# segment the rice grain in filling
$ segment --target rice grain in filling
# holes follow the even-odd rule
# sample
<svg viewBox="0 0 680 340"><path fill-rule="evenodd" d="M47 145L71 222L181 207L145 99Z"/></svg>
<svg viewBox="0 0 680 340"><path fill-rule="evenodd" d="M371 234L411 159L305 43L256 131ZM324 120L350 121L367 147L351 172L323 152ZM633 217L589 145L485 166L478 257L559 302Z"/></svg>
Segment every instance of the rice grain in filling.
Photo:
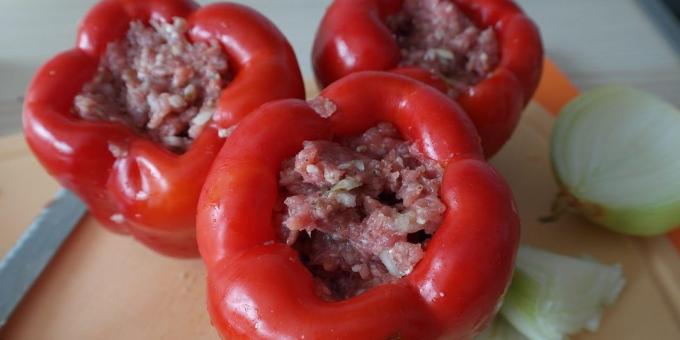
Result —
<svg viewBox="0 0 680 340"><path fill-rule="evenodd" d="M455 97L461 92L485 78L493 69L499 61L499 49L495 34L491 26L483 29L477 27L456 5L449 0L405 0L401 11L387 19L387 25L393 33L401 51L400 66L414 66L421 67L443 77L447 82L450 88L449 95Z"/></svg>
<svg viewBox="0 0 680 340"><path fill-rule="evenodd" d="M445 207L438 197L443 171L438 163L421 155L414 144L402 140L395 128L390 123L382 123L357 137L336 141L306 141L298 154L283 163L279 181L284 199L281 206L281 237L296 248L317 281L318 293L324 298L333 300L351 297L375 285L394 281L408 274L422 257L427 238L434 233L441 222Z"/></svg>
<svg viewBox="0 0 680 340"><path fill-rule="evenodd" d="M217 41L191 43L187 38L187 24L183 18L174 18L171 23L158 18L152 18L147 26L139 21L132 22L125 38L117 42L110 43L102 56L95 77L84 86L80 94L74 98L74 112L85 120L105 120L121 122L176 152L184 152L212 117L222 90L229 80L227 59Z"/></svg>

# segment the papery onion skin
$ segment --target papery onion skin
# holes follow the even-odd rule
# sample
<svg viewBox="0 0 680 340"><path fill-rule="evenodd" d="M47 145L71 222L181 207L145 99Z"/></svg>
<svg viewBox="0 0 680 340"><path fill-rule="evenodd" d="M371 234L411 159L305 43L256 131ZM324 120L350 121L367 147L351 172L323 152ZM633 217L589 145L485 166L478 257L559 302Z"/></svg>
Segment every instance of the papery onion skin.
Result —
<svg viewBox="0 0 680 340"><path fill-rule="evenodd" d="M673 229L680 227L680 201L665 205L652 206L636 208L619 208L611 207L576 197L570 194L570 201L567 209L576 213L596 224L616 232L637 236L651 236L663 234ZM563 193L569 189L562 187Z"/></svg>

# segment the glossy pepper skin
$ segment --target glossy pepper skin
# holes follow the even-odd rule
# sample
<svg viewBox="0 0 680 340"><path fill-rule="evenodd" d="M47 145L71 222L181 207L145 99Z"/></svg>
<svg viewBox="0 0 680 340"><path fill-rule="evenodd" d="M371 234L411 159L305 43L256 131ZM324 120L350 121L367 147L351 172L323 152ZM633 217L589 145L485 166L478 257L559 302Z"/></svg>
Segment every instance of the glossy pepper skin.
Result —
<svg viewBox="0 0 680 340"><path fill-rule="evenodd" d="M195 234L195 214L199 193L212 161L225 141L218 135L218 129L229 128L262 103L281 98L304 98L303 82L294 53L286 39L270 21L252 9L237 4L219 3L199 8L195 2L183 0L106 0L99 3L86 15L80 26L75 47L56 56L39 69L28 88L23 113L24 132L32 151L49 173L63 185L78 194L101 224L116 232L130 234L158 252L179 257L198 256ZM178 155L134 132L123 124L104 121L84 121L71 112L74 98L95 73L101 56L109 43L124 37L132 20L148 21L151 16L160 16L168 20L174 17L184 17L188 22L190 39L196 41L214 38L220 42L234 73L234 78L222 92L214 118L185 153ZM115 156L111 148L123 150Z"/></svg>
<svg viewBox="0 0 680 340"><path fill-rule="evenodd" d="M513 1L507 0L450 0L455 4L480 27L493 27L499 43L500 59L499 64L485 79L463 92L455 99L471 117L482 139L482 145L487 158L498 152L512 134L519 120L521 112L533 95L541 75L543 58L543 49L538 29ZM440 77L418 67L400 67L400 50L392 33L385 25L385 19L401 10L403 0L335 0L327 11L317 31L312 54L312 61L317 81L323 87L352 72L368 70L392 70L425 82L445 92L449 87Z"/></svg>
<svg viewBox="0 0 680 340"><path fill-rule="evenodd" d="M383 72L361 72L347 76L323 90L320 95L335 103L337 110L327 119L322 118L304 101L292 99L265 104L243 120L220 152L210 172L199 201L197 220L197 233L200 251L208 270L208 302L213 324L225 339L434 339L446 336L457 339L471 338L490 321L511 277L519 233L519 222L510 190L499 174L485 162L474 126L457 104L433 88L404 76ZM447 207L442 224L429 243L424 257L409 275L393 283L376 286L353 298L336 302L325 301L316 295L312 276L301 261L296 251L277 238L273 221L273 210L278 198L278 179L282 161L301 151L303 141L357 135L383 121L393 122L405 139L412 141L426 156L438 161L446 169L439 195Z"/></svg>

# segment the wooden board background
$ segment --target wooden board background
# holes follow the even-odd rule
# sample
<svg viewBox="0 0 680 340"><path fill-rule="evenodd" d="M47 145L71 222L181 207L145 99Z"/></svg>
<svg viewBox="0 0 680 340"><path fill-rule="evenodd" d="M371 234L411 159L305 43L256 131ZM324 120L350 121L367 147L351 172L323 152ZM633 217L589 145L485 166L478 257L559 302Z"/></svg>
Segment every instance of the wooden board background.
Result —
<svg viewBox="0 0 680 340"><path fill-rule="evenodd" d="M211 326L205 307L205 274L200 260L176 260L157 255L127 237L112 234L101 228L91 217L86 217L67 241L0 334L1 339L218 339L217 334ZM537 105L533 103L525 113L515 136L492 162L507 179L514 191L523 223L523 242L568 255L591 255L604 263L622 263L627 283L618 303L607 309L599 332L581 334L573 338L580 340L613 339L643 339L668 340L680 338L680 260L666 237L643 239L619 235L596 227L577 217L567 216L556 223L542 224L537 219L547 212L556 188L549 169L547 140L554 119ZM20 135L0 139L0 214L3 226L0 232L0 253L4 254L32 218L56 191L57 185L43 171L32 157Z"/></svg>

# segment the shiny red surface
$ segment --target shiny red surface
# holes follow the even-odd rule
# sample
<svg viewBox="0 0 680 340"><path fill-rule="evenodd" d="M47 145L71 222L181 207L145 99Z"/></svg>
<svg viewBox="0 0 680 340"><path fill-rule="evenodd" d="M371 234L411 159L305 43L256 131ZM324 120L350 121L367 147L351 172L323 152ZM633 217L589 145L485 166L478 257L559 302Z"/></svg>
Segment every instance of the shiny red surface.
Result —
<svg viewBox="0 0 680 340"><path fill-rule="evenodd" d="M481 137L485 155L489 158L499 151L511 136L519 120L521 112L530 100L538 84L542 70L543 58L543 49L538 29L512 0L451 0L480 27L493 27L500 45L500 63L484 80L469 88L455 99L472 119ZM443 80L424 70L403 71L398 69L400 58L400 50L395 39L385 24L386 18L400 10L403 0L335 0L327 11L318 29L312 53L312 61L318 84L326 86L352 72L371 70L390 70L411 76L442 90L448 89Z"/></svg>
<svg viewBox="0 0 680 340"><path fill-rule="evenodd" d="M185 257L198 255L195 237L196 202L208 170L224 141L218 134L218 129L230 127L264 102L284 98L304 98L304 88L296 58L287 40L268 19L248 7L230 3L218 3L202 7L190 0L154 0L150 1L106 0L95 5L81 22L75 47L56 56L39 69L28 88L23 114L24 132L32 151L49 173L63 185L77 193L87 204L91 212L103 225L116 232L130 234L155 250L168 255ZM168 20L175 16L187 18L191 40L214 38L220 42L235 73L233 81L223 90L213 122L209 123L187 152L180 155L174 154L132 131L122 124L105 121L83 121L71 113L73 99L95 73L99 60L109 42L123 38L132 20L147 20L152 16L160 16ZM116 160L109 150L110 143L128 152Z"/></svg>
<svg viewBox="0 0 680 340"><path fill-rule="evenodd" d="M320 94L335 103L337 110L327 119L321 118L304 101L292 99L265 104L243 120L218 155L209 175L199 201L197 220L197 234L200 251L208 270L208 302L213 324L223 337L231 339L385 339L436 339L446 336L456 339L470 339L493 318L496 307L510 280L519 239L519 222L509 187L497 172L485 162L478 136L471 121L457 104L433 88L404 76L381 72L362 72L347 76L324 89ZM409 275L393 283L376 286L357 296L337 302L324 301L315 294L313 279L295 251L277 238L273 221L273 210L278 198L278 178L282 161L292 156L302 148L303 141L357 135L381 121L393 123L405 139L414 142L425 155L439 162L446 169L440 195L447 208L443 222L429 244L424 257Z"/></svg>

